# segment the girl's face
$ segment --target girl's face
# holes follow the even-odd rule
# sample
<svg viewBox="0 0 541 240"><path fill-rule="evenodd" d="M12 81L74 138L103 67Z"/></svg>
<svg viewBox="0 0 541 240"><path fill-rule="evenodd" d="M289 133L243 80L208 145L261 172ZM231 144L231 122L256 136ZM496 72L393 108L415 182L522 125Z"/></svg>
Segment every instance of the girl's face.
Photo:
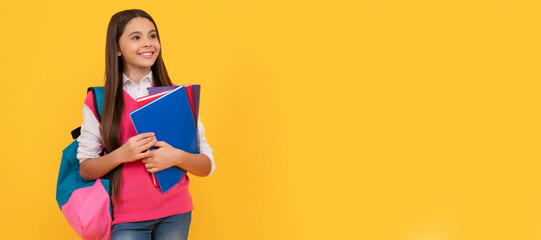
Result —
<svg viewBox="0 0 541 240"><path fill-rule="evenodd" d="M141 71L148 72L158 57L160 50L160 44L158 40L156 30L152 22L146 18L141 17L137 17L130 20L125 27L124 31L118 41L119 48L117 51L118 56L122 56L125 68L125 71L131 72L132 71Z"/></svg>

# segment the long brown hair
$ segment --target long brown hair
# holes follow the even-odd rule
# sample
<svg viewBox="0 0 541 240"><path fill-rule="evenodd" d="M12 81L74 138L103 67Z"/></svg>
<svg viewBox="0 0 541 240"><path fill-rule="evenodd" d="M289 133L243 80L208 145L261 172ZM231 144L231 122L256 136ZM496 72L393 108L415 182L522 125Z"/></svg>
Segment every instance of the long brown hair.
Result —
<svg viewBox="0 0 541 240"><path fill-rule="evenodd" d="M160 41L159 33L156 24L150 15L143 10L135 9L121 11L112 16L107 29L106 46L106 57L105 80L104 97L102 117L101 123L103 139L107 152L111 152L118 148L122 145L119 134L120 126L120 122L123 112L124 103L123 98L123 87L122 74L124 70L124 64L121 56L116 55L119 48L118 41L122 34L127 23L132 19L138 17L144 17L151 21L156 29L157 40ZM151 66L155 86L171 86L172 84L162 58L161 48L155 63ZM111 171L112 176L111 197L115 203L119 191L120 181L122 173L122 165Z"/></svg>

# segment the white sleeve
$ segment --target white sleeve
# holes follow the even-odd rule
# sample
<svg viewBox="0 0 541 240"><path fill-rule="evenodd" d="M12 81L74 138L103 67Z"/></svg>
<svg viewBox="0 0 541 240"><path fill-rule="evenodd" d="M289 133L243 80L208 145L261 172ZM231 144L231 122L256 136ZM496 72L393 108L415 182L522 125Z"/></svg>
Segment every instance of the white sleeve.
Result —
<svg viewBox="0 0 541 240"><path fill-rule="evenodd" d="M200 144L200 153L208 156L210 160L212 168L211 167L211 172L206 176L208 176L212 175L215 169L215 163L213 157L213 151L210 147L204 135L204 128L200 120L198 120L198 129Z"/></svg>
<svg viewBox="0 0 541 240"><path fill-rule="evenodd" d="M77 151L77 158L81 164L85 160L91 159L98 158L104 147L103 139L101 133L101 125L92 111L85 103L83 109L83 122L81 126L81 134L78 138L79 145Z"/></svg>

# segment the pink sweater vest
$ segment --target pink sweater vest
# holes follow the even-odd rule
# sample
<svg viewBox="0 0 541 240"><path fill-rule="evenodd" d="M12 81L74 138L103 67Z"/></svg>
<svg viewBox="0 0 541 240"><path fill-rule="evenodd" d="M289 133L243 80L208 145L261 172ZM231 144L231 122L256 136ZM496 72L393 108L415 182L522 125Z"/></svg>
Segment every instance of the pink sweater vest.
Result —
<svg viewBox="0 0 541 240"><path fill-rule="evenodd" d="M113 207L113 224L131 222L150 220L188 212L193 209L192 200L188 187L190 182L187 174L179 183L164 194L161 190L153 185L150 173L146 171L141 159L133 162L123 164L123 169L120 186L118 201ZM121 143L123 144L131 137L137 135L136 131L128 114L137 108L136 101L132 98L124 91L124 109L122 115L120 127L120 133ZM84 103L95 113L92 95L90 91Z"/></svg>

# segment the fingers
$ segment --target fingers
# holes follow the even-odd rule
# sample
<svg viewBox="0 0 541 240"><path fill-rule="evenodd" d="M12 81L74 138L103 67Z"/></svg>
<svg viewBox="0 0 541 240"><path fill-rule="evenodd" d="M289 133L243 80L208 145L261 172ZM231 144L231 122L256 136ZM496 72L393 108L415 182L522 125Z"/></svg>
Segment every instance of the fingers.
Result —
<svg viewBox="0 0 541 240"><path fill-rule="evenodd" d="M157 141L158 140L154 137L152 138L146 140L148 141L140 141L141 145L136 149L141 152L142 152L151 148Z"/></svg>
<svg viewBox="0 0 541 240"><path fill-rule="evenodd" d="M147 159L148 162L149 160L152 156L152 151L150 151L147 147L147 149L142 151L142 152L137 155L137 159L141 159L143 160Z"/></svg>
<svg viewBox="0 0 541 240"><path fill-rule="evenodd" d="M151 173L156 172L157 168L155 167L153 163L145 163L145 167L149 173L150 171Z"/></svg>
<svg viewBox="0 0 541 240"><path fill-rule="evenodd" d="M151 157L148 158L146 158L142 159L143 164L144 162L145 167L149 173L154 173L160 170L156 162L155 163Z"/></svg>
<svg viewBox="0 0 541 240"><path fill-rule="evenodd" d="M142 138L144 138L153 137L155 134L153 132L149 132L145 133L142 133L135 136L138 136Z"/></svg>
<svg viewBox="0 0 541 240"><path fill-rule="evenodd" d="M148 156L141 158L142 162L146 164L147 163L149 163L153 161L153 158L150 152L152 151L148 150L149 151L145 152ZM148 152L150 153L147 153Z"/></svg>
<svg viewBox="0 0 541 240"><path fill-rule="evenodd" d="M141 153L147 150L157 141L155 136L154 133L143 133L132 137L129 141L133 142L132 143L132 148L135 153Z"/></svg>
<svg viewBox="0 0 541 240"><path fill-rule="evenodd" d="M161 147L165 147L170 145L163 141L157 141L151 146L159 147L157 148Z"/></svg>
<svg viewBox="0 0 541 240"><path fill-rule="evenodd" d="M155 135L154 133L150 132L146 133L139 134L137 135L132 137L133 141L138 142L142 140L149 139L149 138L153 138Z"/></svg>
<svg viewBox="0 0 541 240"><path fill-rule="evenodd" d="M157 140L154 133L150 132L148 133L144 133L131 137L127 142L123 144L119 151L123 155L121 155L124 162L131 162L140 159L145 158L150 156L151 152L148 151Z"/></svg>

